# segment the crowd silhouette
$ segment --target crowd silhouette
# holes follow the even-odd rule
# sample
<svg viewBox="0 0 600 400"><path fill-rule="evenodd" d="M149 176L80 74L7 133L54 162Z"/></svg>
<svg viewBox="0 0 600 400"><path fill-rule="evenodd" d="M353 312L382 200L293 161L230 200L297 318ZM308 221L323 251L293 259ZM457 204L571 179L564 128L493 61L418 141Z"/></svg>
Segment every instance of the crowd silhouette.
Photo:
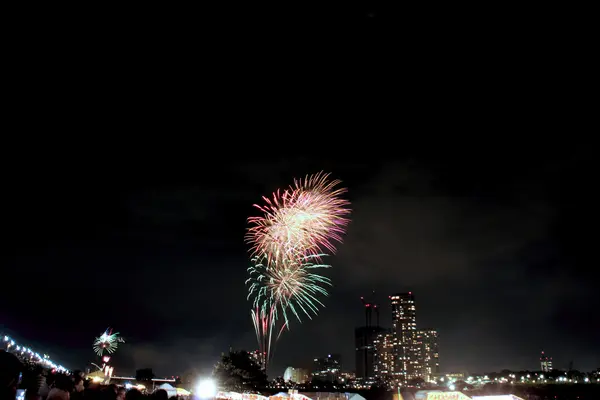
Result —
<svg viewBox="0 0 600 400"><path fill-rule="evenodd" d="M144 393L134 387L128 390L124 387L113 384L103 385L84 378L84 374L78 370L68 375L48 370L36 365L27 365L22 362L13 354L0 349L0 400L15 400L22 392L24 400L169 400L168 393L162 389L157 390L152 393ZM170 400L177 399L172 396Z"/></svg>

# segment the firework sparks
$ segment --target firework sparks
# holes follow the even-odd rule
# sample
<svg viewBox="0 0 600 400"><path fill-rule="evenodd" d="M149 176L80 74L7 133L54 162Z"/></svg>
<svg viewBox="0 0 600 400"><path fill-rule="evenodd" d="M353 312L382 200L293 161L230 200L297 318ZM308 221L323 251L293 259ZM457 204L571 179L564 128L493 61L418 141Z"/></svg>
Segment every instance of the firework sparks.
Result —
<svg viewBox="0 0 600 400"><path fill-rule="evenodd" d="M294 315L300 322L302 314L311 319L318 313L319 307L323 305L318 296L328 296L325 286L332 285L329 279L314 272L315 269L331 267L321 263L321 259L329 253L335 253L336 249L335 244L341 242L346 226L349 222L349 202L340 197L347 190L342 188L335 189L341 182L337 180L329 181L329 174L319 173L300 180L294 180L294 185L283 191L276 191L271 198L263 197L265 205L255 205L264 215L248 218L250 226L245 240L250 244L253 264L248 270L250 277L246 282L249 286L248 299L252 298L253 306L251 313L265 368L266 369L271 356L273 339L277 340L285 328L289 328L289 315ZM277 322L281 316L281 323Z"/></svg>
<svg viewBox="0 0 600 400"><path fill-rule="evenodd" d="M351 212L346 206L350 203L339 196L346 192L345 188L335 189L341 182L338 180L328 181L329 174L318 173L312 176L308 176L303 180L295 180L293 185L283 192L278 191L273 194L272 199L263 197L266 206L255 205L256 208L263 212L262 216L249 218L250 227L246 236L246 240L251 246L252 256L260 258L266 258L268 263L297 258L302 258L308 254L317 255L325 251L332 253L336 251L335 242L341 242L345 227L350 220L345 217Z"/></svg>
<svg viewBox="0 0 600 400"><path fill-rule="evenodd" d="M253 259L253 265L248 270L250 277L245 284L250 284L248 298L254 297L253 302L256 307L262 304L273 304L276 318L278 308L283 317L286 325L289 324L288 315L288 309L300 322L302 313L310 319L317 314L319 306L323 306L322 302L316 297L320 295L327 296L328 292L323 286L331 286L331 279L312 272L313 270L321 268L330 268L330 265L313 262L322 258L325 254L307 255L302 263L271 267L266 263L262 263L257 259Z"/></svg>
<svg viewBox="0 0 600 400"><path fill-rule="evenodd" d="M100 337L95 338L93 345L94 352L99 356L103 356L104 352L111 354L115 352L117 348L119 343L123 343L125 341L120 337L118 332L114 333L113 334L112 329L108 328Z"/></svg>
<svg viewBox="0 0 600 400"><path fill-rule="evenodd" d="M289 327L289 316L295 316L300 323L303 315L310 319L317 314L320 306L324 306L317 296L328 296L325 286L331 286L330 280L326 277L317 274L311 271L320 268L329 268L329 265L319 264L311 262L321 258L323 254L307 256L301 265L271 266L267 263L262 263L257 259L253 259L253 266L248 269L250 277L246 282L249 286L248 298L253 300L253 307L251 314L262 358L263 365L266 370L273 352L273 343L277 341L285 329Z"/></svg>

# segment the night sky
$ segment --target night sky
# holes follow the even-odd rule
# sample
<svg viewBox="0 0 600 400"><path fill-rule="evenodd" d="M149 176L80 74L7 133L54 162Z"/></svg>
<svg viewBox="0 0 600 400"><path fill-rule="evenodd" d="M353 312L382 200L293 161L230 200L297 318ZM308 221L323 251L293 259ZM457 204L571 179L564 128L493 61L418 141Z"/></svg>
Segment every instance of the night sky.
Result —
<svg viewBox="0 0 600 400"><path fill-rule="evenodd" d="M152 19L153 33L130 29L121 37L111 24L107 32L115 46L106 45L102 29L90 41L79 39L76 54L56 44L47 54L75 54L75 64L41 72L28 63L26 83L13 95L8 115L15 119L15 136L3 143L2 230L0 325L70 368L80 368L93 359L92 340L110 325L126 339L114 358L117 374L131 374L137 368L152 367L158 375L181 374L192 369L208 372L223 350L256 348L244 283L249 260L244 239L247 217L255 214L252 204L298 177L324 170L345 183L353 211L345 242L330 262L335 267L327 272L335 283L318 318L293 325L278 342L270 374L279 376L287 365L308 366L313 357L341 352L345 369L354 370L354 328L365 321L359 298L374 291L382 307L382 326L391 325L387 295L410 290L416 294L417 326L440 331L440 359L442 371L486 372L503 369L537 369L541 349L554 358L554 367L590 370L600 367L596 247L596 164L591 144L574 136L586 130L583 118L590 105L581 104L560 77L556 61L529 64L546 50L542 40L514 47L497 44L502 32L485 39L462 25L452 32L455 19L439 28L442 10L403 27L397 43L384 31L392 17L365 6L340 14L306 11L292 18L295 41L264 42L277 36L264 25L277 11L239 26L247 10L237 10L232 23L225 13L207 17L217 38L200 45L193 37L212 38L189 24L167 23L167 29ZM320 36L301 34L306 26L319 27ZM278 30L290 21L278 18ZM260 24L261 35L250 29Z"/></svg>
<svg viewBox="0 0 600 400"><path fill-rule="evenodd" d="M194 367L205 371L227 347L254 349L255 345L244 284L247 258L243 235L253 202L302 174L328 170L347 184L353 212L345 243L331 260L334 286L321 314L314 321L293 324L278 343L271 373L281 373L286 365L306 365L313 356L340 352L348 369L354 368L353 328L364 321L359 297L375 290L382 305L393 292L412 290L416 295L419 327L439 328L442 370L490 371L505 368L536 368L538 354L543 348L561 369L573 360L574 366L588 371L600 364L597 342L599 304L590 264L594 246L588 223L593 205L589 152L579 146L523 148L520 152L501 145L485 150L440 152L431 150L395 158L378 157L376 153L301 157L276 154L264 158L223 156L213 161L195 159L174 164L145 160L118 175L89 166L90 175L80 180L68 175L51 180L52 173L7 189L4 223L6 250L3 255L4 283L11 282L12 291L2 291L2 320L6 326L75 369L93 357L90 341L109 325L122 333L125 341L114 360L122 372L152 366L158 374L178 374ZM383 306L382 324L389 327L391 310Z"/></svg>

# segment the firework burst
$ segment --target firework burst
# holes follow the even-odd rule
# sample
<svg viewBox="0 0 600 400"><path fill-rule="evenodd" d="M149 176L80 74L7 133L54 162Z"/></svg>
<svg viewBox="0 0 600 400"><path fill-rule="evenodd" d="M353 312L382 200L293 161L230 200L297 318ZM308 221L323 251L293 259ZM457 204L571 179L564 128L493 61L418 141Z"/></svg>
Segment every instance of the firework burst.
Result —
<svg viewBox="0 0 600 400"><path fill-rule="evenodd" d="M100 337L95 338L93 345L94 352L99 356L102 356L105 352L110 354L114 353L117 349L119 343L123 343L125 341L120 337L118 332L113 333L112 329L108 328Z"/></svg>
<svg viewBox="0 0 600 400"><path fill-rule="evenodd" d="M252 317L265 369L271 357L273 339L277 340L285 328L289 328L289 316L293 314L300 322L303 315L312 319L323 304L318 297L329 295L324 287L332 285L329 279L316 273L316 269L331 267L321 263L323 257L336 251L335 244L341 242L346 226L349 222L349 202L340 197L347 190L342 188L335 189L341 182L337 180L329 181L329 174L319 173L300 180L294 180L294 184L284 191L277 190L271 198L263 197L265 205L255 205L264 215L248 218L250 226L245 240L250 244L253 264L248 270L250 277L246 282L249 286L248 298L253 300Z"/></svg>
<svg viewBox="0 0 600 400"><path fill-rule="evenodd" d="M253 307L251 314L261 353L263 365L266 369L273 351L273 343L277 341L285 329L289 327L289 316L293 315L300 321L303 314L310 319L318 313L319 306L323 306L317 295L329 295L323 286L331 285L330 279L310 271L317 268L327 268L331 266L311 262L312 258L317 260L318 256L308 256L303 265L280 268L270 268L267 263L261 263L254 259L254 265L247 269L251 277L245 282L250 285L248 297L253 299Z"/></svg>
<svg viewBox="0 0 600 400"><path fill-rule="evenodd" d="M263 212L262 216L249 218L250 227L246 236L246 241L250 244L253 257L266 258L268 263L279 263L288 260L300 260L307 255L317 255L323 252L336 253L335 242L341 242L345 227L350 220L345 217L351 212L347 207L349 202L339 197L347 190L343 188L334 188L342 182L338 180L328 181L329 174L319 173L312 176L308 176L303 180L295 180L294 185L283 191L278 191L274 193L271 199L264 197L265 205L255 205L256 208Z"/></svg>
<svg viewBox="0 0 600 400"><path fill-rule="evenodd" d="M275 316L282 315L285 325L289 324L288 311L301 321L301 314L312 320L312 316L317 315L319 306L324 306L318 298L319 294L327 297L328 293L324 286L331 286L330 279L313 272L317 269L328 268L331 266L314 262L321 259L325 254L306 256L301 264L296 265L292 263L285 266L271 266L267 263L262 263L256 258L252 260L254 265L248 268L250 277L246 282L249 286L248 299L252 298L254 306L272 305Z"/></svg>

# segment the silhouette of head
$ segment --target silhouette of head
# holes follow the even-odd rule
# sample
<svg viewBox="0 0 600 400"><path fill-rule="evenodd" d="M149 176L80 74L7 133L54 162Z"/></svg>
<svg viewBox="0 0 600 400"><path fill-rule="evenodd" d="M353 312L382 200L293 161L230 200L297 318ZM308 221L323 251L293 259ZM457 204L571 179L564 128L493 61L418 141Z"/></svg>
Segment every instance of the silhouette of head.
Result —
<svg viewBox="0 0 600 400"><path fill-rule="evenodd" d="M23 366L16 356L3 350L0 350L0 399L7 399L14 400L16 397L16 393L20 375L23 369Z"/></svg>
<svg viewBox="0 0 600 400"><path fill-rule="evenodd" d="M161 389L158 390L153 393L154 400L168 400L168 394L165 390Z"/></svg>

